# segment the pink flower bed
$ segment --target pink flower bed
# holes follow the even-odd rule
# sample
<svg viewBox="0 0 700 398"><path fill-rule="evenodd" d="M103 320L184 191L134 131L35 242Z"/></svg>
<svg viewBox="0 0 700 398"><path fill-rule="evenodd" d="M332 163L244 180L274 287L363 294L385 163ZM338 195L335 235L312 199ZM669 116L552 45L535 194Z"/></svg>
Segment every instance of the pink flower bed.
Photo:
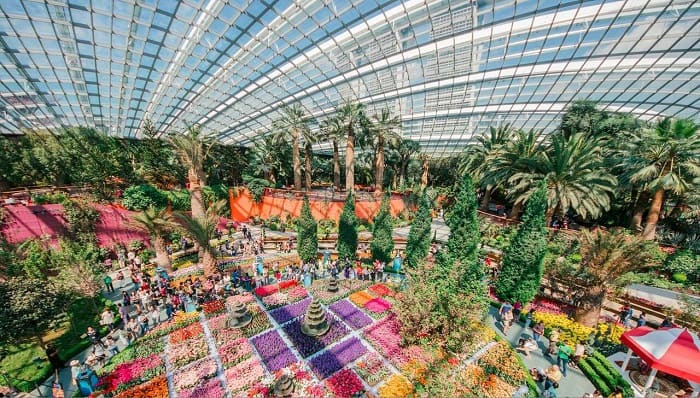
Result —
<svg viewBox="0 0 700 398"><path fill-rule="evenodd" d="M195 338L193 338L176 345L171 345L168 354L169 363L172 364L174 368L179 368L204 357L209 355L209 348L202 335Z"/></svg>
<svg viewBox="0 0 700 398"><path fill-rule="evenodd" d="M216 378L213 378L194 388L189 390L181 391L178 395L179 398L222 398L225 396L225 392L221 385L220 381Z"/></svg>
<svg viewBox="0 0 700 398"><path fill-rule="evenodd" d="M412 359L423 360L424 354L420 347L416 346L412 346L404 348L400 346L402 339L399 332L399 326L398 322L394 316L390 315L367 328L364 333L364 337L381 353L399 367Z"/></svg>
<svg viewBox="0 0 700 398"><path fill-rule="evenodd" d="M214 333L216 342L218 346L224 345L233 340L240 339L243 335L240 329L225 328L219 329Z"/></svg>
<svg viewBox="0 0 700 398"><path fill-rule="evenodd" d="M181 369L175 373L173 377L175 388L179 391L196 386L202 380L211 378L215 376L217 369L216 363L211 358L206 358L193 363L184 368Z"/></svg>
<svg viewBox="0 0 700 398"><path fill-rule="evenodd" d="M297 285L297 280L291 280L289 281L283 281L277 284L268 285L259 287L254 290L255 294L260 297L265 297L270 295L274 293Z"/></svg>
<svg viewBox="0 0 700 398"><path fill-rule="evenodd" d="M364 387L361 381L353 371L349 369L343 369L326 380L326 384L329 390L333 393L335 398L352 398L355 394L364 390Z"/></svg>
<svg viewBox="0 0 700 398"><path fill-rule="evenodd" d="M255 301L254 297L251 293L247 292L245 292L245 293L228 297L226 301L227 306L230 305L239 303L243 304L247 304Z"/></svg>
<svg viewBox="0 0 700 398"><path fill-rule="evenodd" d="M105 387L107 391L114 391L121 385L136 382L146 381L141 378L147 379L164 372L164 367L161 371L159 368L164 366L163 360L157 353L148 357L137 359L131 362L120 364L107 376L101 380L101 384Z"/></svg>
<svg viewBox="0 0 700 398"><path fill-rule="evenodd" d="M253 385L261 380L266 375L263 367L259 360L255 357L252 357L224 371L224 375L226 379L229 390L233 393L245 389L250 389Z"/></svg>
<svg viewBox="0 0 700 398"><path fill-rule="evenodd" d="M208 321L209 325L209 329L213 332L221 329L226 328L226 324L228 316L228 315L229 314L225 313L209 319Z"/></svg>
<svg viewBox="0 0 700 398"><path fill-rule="evenodd" d="M382 298L375 298L370 300L364 304L364 308L371 312L378 313L382 313L390 309L392 305L386 300Z"/></svg>
<svg viewBox="0 0 700 398"><path fill-rule="evenodd" d="M262 300L263 304L269 309L270 309L286 305L288 302L288 298L286 293L278 293L280 292L263 297Z"/></svg>
<svg viewBox="0 0 700 398"><path fill-rule="evenodd" d="M306 289L302 286L296 286L286 291L286 292L288 300L290 303L298 301L307 297L308 293Z"/></svg>
<svg viewBox="0 0 700 398"><path fill-rule="evenodd" d="M252 355L252 349L246 338L240 338L235 340L230 341L219 348L219 355L224 366L229 366L238 364Z"/></svg>

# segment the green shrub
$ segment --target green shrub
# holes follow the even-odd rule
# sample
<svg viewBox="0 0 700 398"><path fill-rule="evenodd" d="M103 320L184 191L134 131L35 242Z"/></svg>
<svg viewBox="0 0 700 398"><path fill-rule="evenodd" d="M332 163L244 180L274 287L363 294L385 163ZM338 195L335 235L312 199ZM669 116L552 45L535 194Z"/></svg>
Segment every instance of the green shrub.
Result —
<svg viewBox="0 0 700 398"><path fill-rule="evenodd" d="M611 387L609 387L603 379L599 377L591 366L588 362L590 358L585 358L579 361L579 368L599 391L600 391L603 396L609 396L611 393Z"/></svg>
<svg viewBox="0 0 700 398"><path fill-rule="evenodd" d="M667 257L663 267L665 271L675 276L677 273L682 274L693 279L700 277L700 255L695 254L689 250L680 250L672 255ZM684 282L688 279L687 279L682 281Z"/></svg>
<svg viewBox="0 0 700 398"><path fill-rule="evenodd" d="M582 257L580 253L574 253L570 255L569 254L568 258L571 263L577 264L581 263L582 259Z"/></svg>
<svg viewBox="0 0 700 398"><path fill-rule="evenodd" d="M128 188L124 191L122 202L123 206L130 210L144 210L150 207L161 209L166 207L168 199L163 193L156 188L150 185L136 185Z"/></svg>
<svg viewBox="0 0 700 398"><path fill-rule="evenodd" d="M191 210L191 204L189 192L185 189L181 190L176 190L160 191L166 198L171 204L172 210L177 211L187 211Z"/></svg>
<svg viewBox="0 0 700 398"><path fill-rule="evenodd" d="M675 282L680 283L684 283L686 282L688 278L686 274L685 273L677 272L672 274L672 280Z"/></svg>
<svg viewBox="0 0 700 398"><path fill-rule="evenodd" d="M587 360L588 363L599 377L602 378L609 387L614 390L618 383L618 380L616 376L617 372L613 373L609 372L600 362L597 358L593 357L589 357Z"/></svg>
<svg viewBox="0 0 700 398"><path fill-rule="evenodd" d="M69 196L64 192L59 191L55 192L50 192L52 193L33 195L31 200L38 205L47 204L64 204L70 201Z"/></svg>

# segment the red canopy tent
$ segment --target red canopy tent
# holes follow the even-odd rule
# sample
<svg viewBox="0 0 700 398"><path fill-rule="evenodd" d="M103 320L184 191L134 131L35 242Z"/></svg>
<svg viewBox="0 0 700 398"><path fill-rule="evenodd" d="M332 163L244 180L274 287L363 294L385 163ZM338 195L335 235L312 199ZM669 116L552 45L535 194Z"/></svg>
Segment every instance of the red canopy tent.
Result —
<svg viewBox="0 0 700 398"><path fill-rule="evenodd" d="M659 371L688 380L695 383L700 383L700 338L685 328L667 328L655 329L645 326L626 331L619 340L629 348L627 357L622 367L624 371L633 351L653 369L644 390L651 387L655 374Z"/></svg>

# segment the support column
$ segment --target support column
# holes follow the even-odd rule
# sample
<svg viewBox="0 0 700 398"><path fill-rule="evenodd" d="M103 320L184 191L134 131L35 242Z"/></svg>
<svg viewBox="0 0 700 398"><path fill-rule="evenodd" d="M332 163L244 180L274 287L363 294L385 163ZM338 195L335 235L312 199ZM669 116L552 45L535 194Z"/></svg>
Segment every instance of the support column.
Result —
<svg viewBox="0 0 700 398"><path fill-rule="evenodd" d="M624 361L622 365L621 370L623 373L625 372L631 358L633 352L630 347L628 350Z"/></svg>
<svg viewBox="0 0 700 398"><path fill-rule="evenodd" d="M652 369L649 375L649 377L645 385L644 390L644 394L646 394L653 384L653 382L657 373L657 369Z"/></svg>

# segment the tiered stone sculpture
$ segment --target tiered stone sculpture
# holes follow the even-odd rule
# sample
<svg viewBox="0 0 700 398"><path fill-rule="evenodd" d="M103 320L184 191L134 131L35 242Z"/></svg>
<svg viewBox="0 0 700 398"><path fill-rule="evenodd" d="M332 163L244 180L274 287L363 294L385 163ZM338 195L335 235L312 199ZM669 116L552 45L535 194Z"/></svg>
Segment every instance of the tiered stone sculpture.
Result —
<svg viewBox="0 0 700 398"><path fill-rule="evenodd" d="M292 379L288 375L284 374L277 380L273 388L273 393L274 397L280 398L284 398L291 397L294 392L295 386Z"/></svg>
<svg viewBox="0 0 700 398"><path fill-rule="evenodd" d="M327 287L327 291L332 292L337 292L339 289L338 283L337 279L333 278L331 278L328 283Z"/></svg>
<svg viewBox="0 0 700 398"><path fill-rule="evenodd" d="M320 302L318 299L314 298L308 307L304 321L301 326L302 333L303 333L309 336L319 336L324 334L328 331L330 327Z"/></svg>
<svg viewBox="0 0 700 398"><path fill-rule="evenodd" d="M252 321L252 317L248 311L246 306L241 303L235 303L229 307L230 315L227 322L228 327L235 328L242 328L248 325Z"/></svg>

